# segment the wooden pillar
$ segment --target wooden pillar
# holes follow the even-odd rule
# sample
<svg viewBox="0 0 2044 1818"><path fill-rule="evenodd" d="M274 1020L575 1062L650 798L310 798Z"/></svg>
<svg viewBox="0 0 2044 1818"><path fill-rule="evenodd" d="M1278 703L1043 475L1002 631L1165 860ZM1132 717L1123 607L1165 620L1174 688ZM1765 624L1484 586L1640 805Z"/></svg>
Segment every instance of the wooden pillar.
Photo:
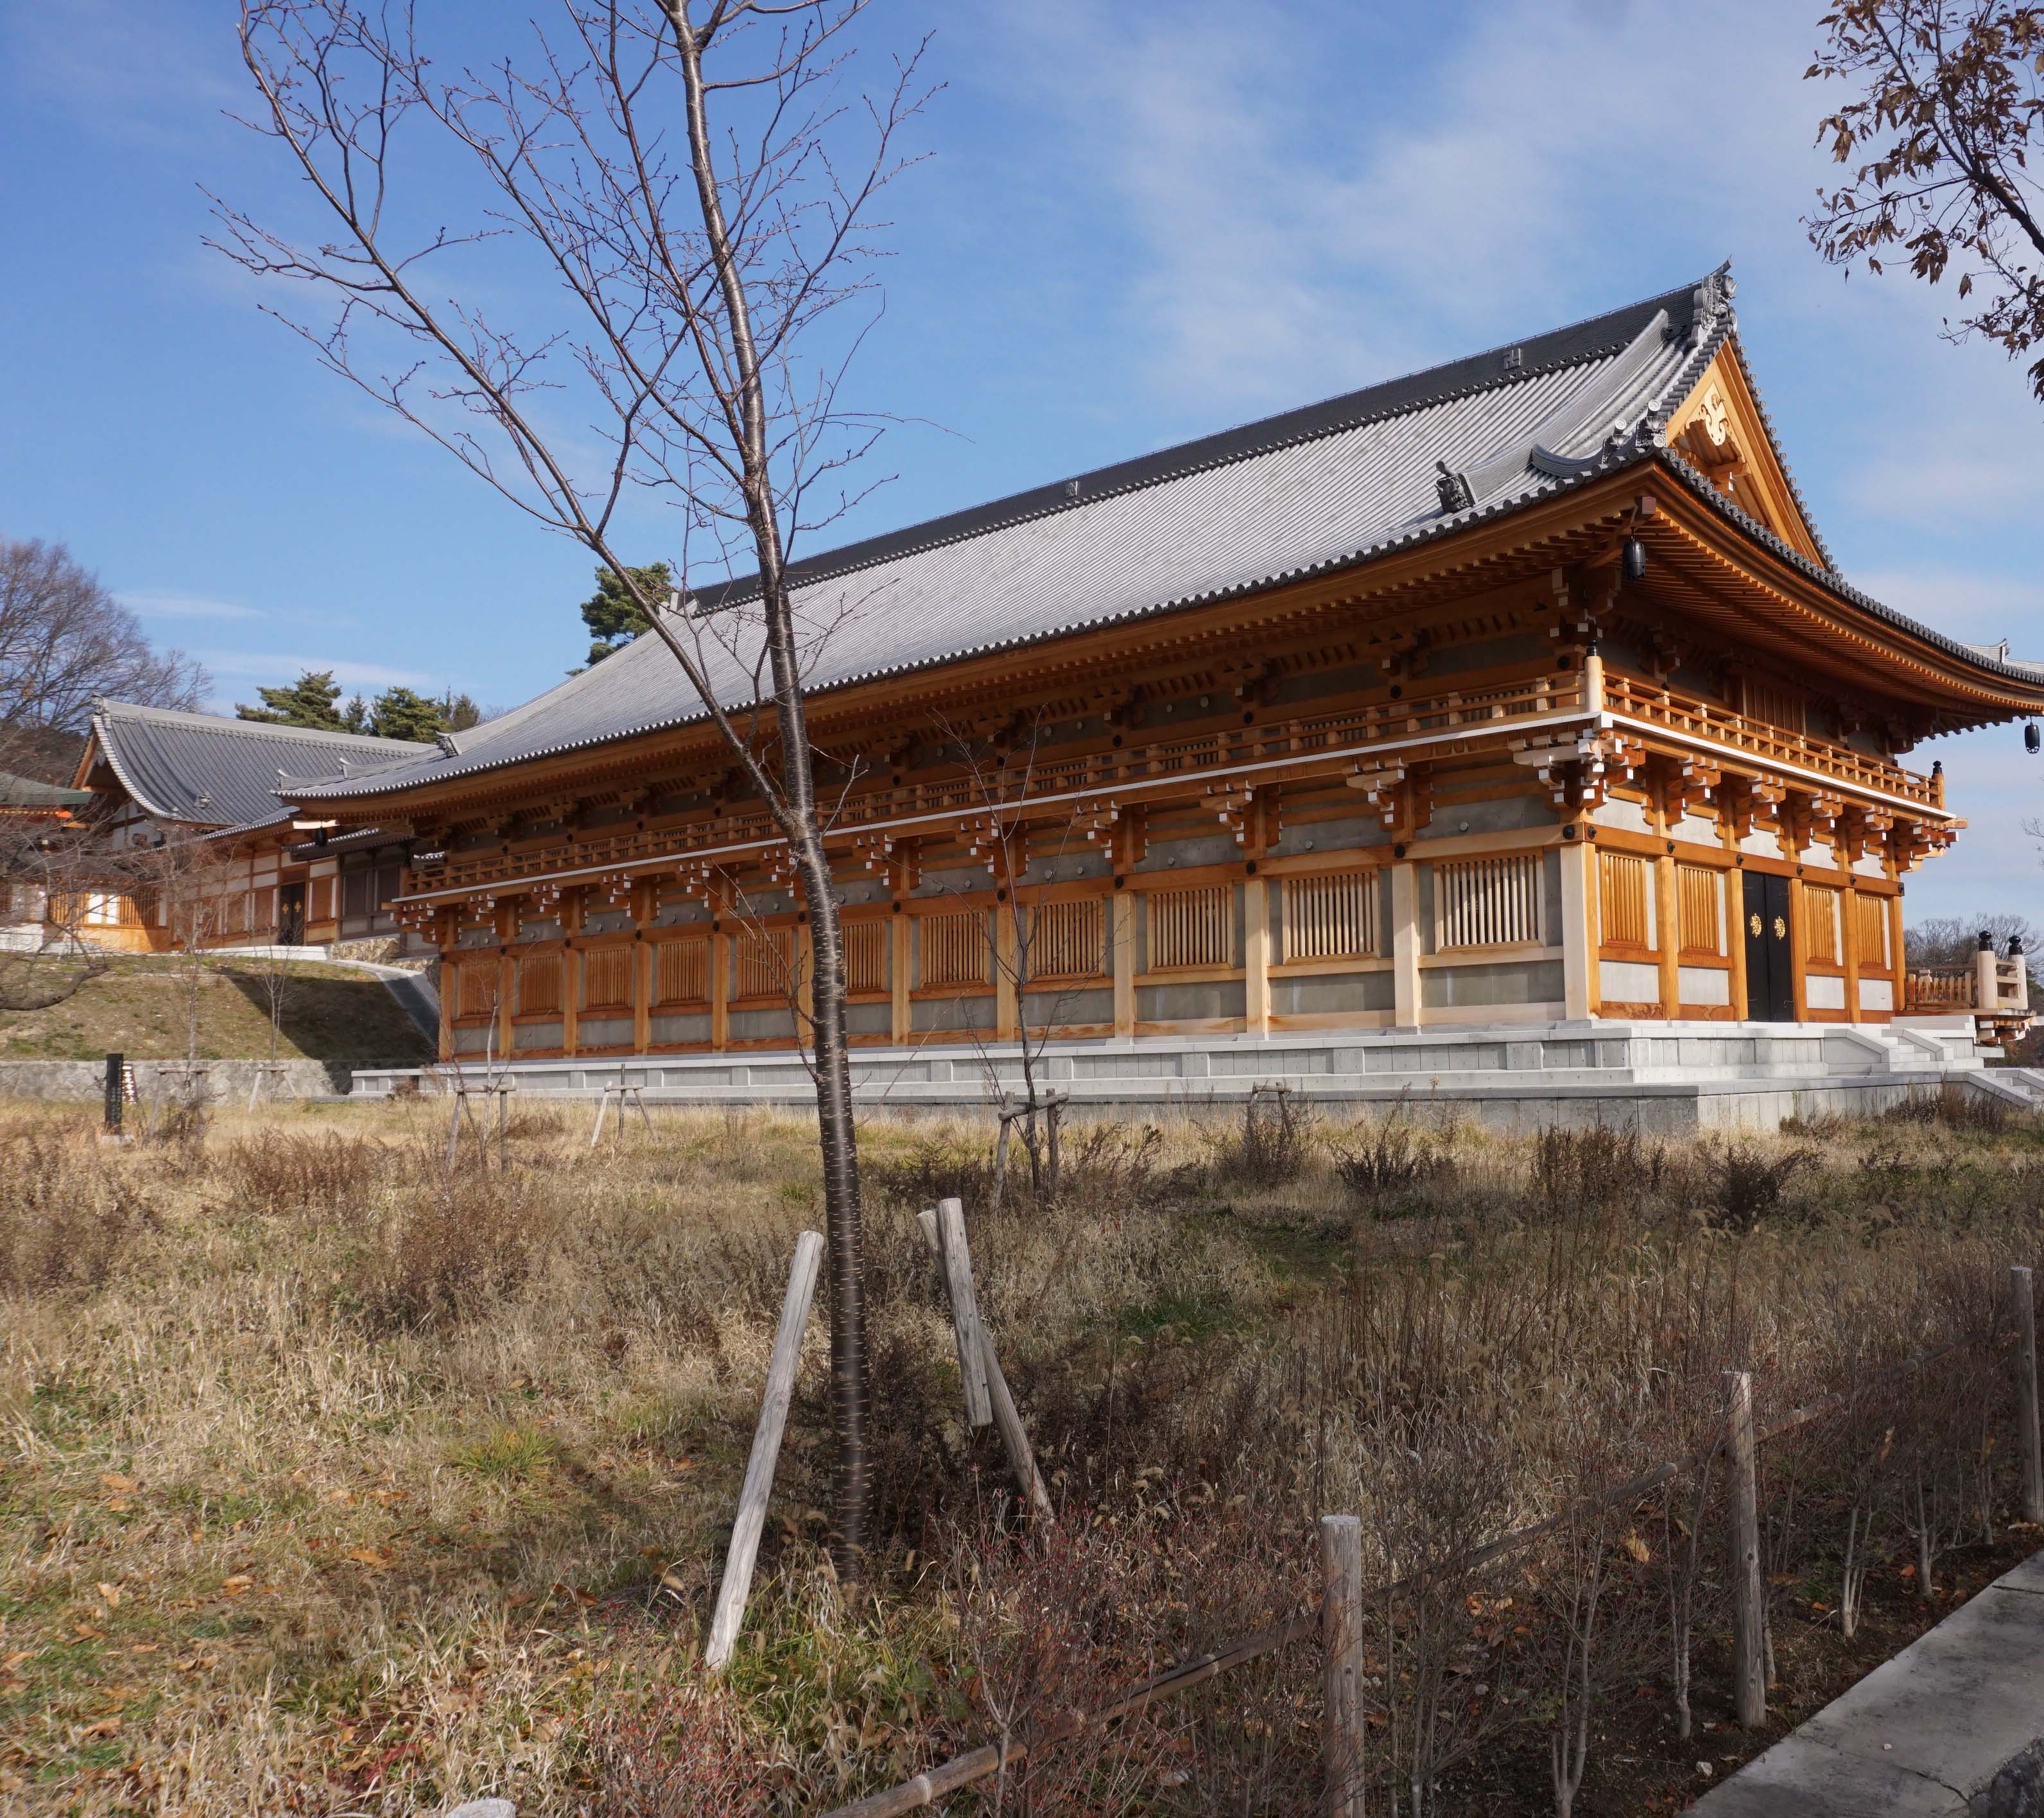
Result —
<svg viewBox="0 0 2044 1818"><path fill-rule="evenodd" d="M1253 1036L1267 1037L1270 1032L1270 999L1269 971L1270 957L1269 894L1263 879L1250 877L1244 884L1244 954L1246 1032Z"/></svg>
<svg viewBox="0 0 2044 1818"><path fill-rule="evenodd" d="M639 936L632 950L633 1044L636 1053L647 1053L651 1047L651 1026L655 958L653 945ZM621 1103L618 1111L621 1128L623 1110Z"/></svg>
<svg viewBox="0 0 2044 1818"><path fill-rule="evenodd" d="M574 937L582 930L582 893L571 890L563 895L559 909L563 936L560 962L560 986L562 1010L562 1051L564 1056L572 1056L578 1048L578 1028L583 956L574 949Z"/></svg>
<svg viewBox="0 0 2044 1818"><path fill-rule="evenodd" d="M1844 986L1847 1022L1855 1024L1862 1020L1860 1001L1858 902L1859 899L1856 881L1850 881L1839 901L1841 950L1845 975Z"/></svg>
<svg viewBox="0 0 2044 1818"><path fill-rule="evenodd" d="M1113 997L1113 1028L1116 1037L1128 1038L1134 1036L1135 1017L1135 921L1139 906L1138 897L1130 893L1120 892L1108 898L1108 912L1112 919L1108 931Z"/></svg>
<svg viewBox="0 0 2044 1818"><path fill-rule="evenodd" d="M495 1052L499 1059L508 1058L512 1051L512 1017L515 1002L517 962L510 949L517 931L518 913L516 903L499 905L495 912L495 931L501 945L498 962L498 994L496 1017ZM336 878L336 895L340 890L340 880Z"/></svg>
<svg viewBox="0 0 2044 1818"><path fill-rule="evenodd" d="M1565 840L1558 849L1561 883L1561 936L1563 950L1565 1016L1570 1020L1586 1020L1593 1015L1599 995L1596 983L1598 934L1594 881L1595 849L1581 835L1588 829L1580 827L1576 840Z"/></svg>
<svg viewBox="0 0 2044 1818"><path fill-rule="evenodd" d="M1390 867L1395 1024L1415 1028L1422 1020L1420 994L1420 940L1416 864L1400 860Z"/></svg>
<svg viewBox="0 0 2044 1818"><path fill-rule="evenodd" d="M454 1027L458 974L454 955L457 950L448 944L445 936L452 931L451 923L442 924L439 964L436 976L440 1010L437 1057L443 1062L451 1060L455 1053Z"/></svg>
<svg viewBox="0 0 2044 1818"><path fill-rule="evenodd" d="M1673 1020L1678 1016L1680 1004L1679 955L1681 951L1680 912L1676 862L1672 855L1662 853L1655 862L1657 952L1661 998L1664 1016Z"/></svg>
<svg viewBox="0 0 2044 1818"><path fill-rule="evenodd" d="M892 1000L890 1030L891 1040L898 1045L909 1042L912 1032L910 989L911 985L912 921L897 902L890 924L889 980Z"/></svg>
<svg viewBox="0 0 2044 1818"><path fill-rule="evenodd" d="M1892 1016L1900 1017L1906 1009L1907 966L1905 958L1903 899L1899 894L1888 899L1889 970L1892 980Z"/></svg>
<svg viewBox="0 0 2044 1818"><path fill-rule="evenodd" d="M1733 1019L1741 1021L1746 1020L1748 1007L1743 870L1735 868L1726 872L1723 880L1731 1005Z"/></svg>
<svg viewBox="0 0 2044 1818"><path fill-rule="evenodd" d="M993 909L997 1040L1005 1042L1017 1040L1020 1023L1016 970L1020 956L1015 916L1020 912L1011 889L1005 894L1006 900L997 901Z"/></svg>
<svg viewBox="0 0 2044 1818"><path fill-rule="evenodd" d="M1790 942L1793 1020L1799 1024L1808 1020L1806 952L1808 939L1808 930L1803 926L1805 908L1800 878L1792 875L1788 879Z"/></svg>
<svg viewBox="0 0 2044 1818"><path fill-rule="evenodd" d="M732 960L729 936L717 931L709 935L707 955L709 973L710 1027L712 1048L721 1051L728 1046L728 997Z"/></svg>

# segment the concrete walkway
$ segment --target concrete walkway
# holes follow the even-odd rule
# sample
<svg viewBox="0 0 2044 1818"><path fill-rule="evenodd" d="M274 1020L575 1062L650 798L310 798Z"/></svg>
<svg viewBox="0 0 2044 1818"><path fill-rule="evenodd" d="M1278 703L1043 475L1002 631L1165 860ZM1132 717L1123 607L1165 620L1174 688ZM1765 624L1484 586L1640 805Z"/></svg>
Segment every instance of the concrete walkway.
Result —
<svg viewBox="0 0 2044 1818"><path fill-rule="evenodd" d="M1965 1818L2000 1768L2044 1735L2044 1553L2039 1553L1988 1586L1922 1638L1698 1801L1693 1810L1708 1818Z"/></svg>

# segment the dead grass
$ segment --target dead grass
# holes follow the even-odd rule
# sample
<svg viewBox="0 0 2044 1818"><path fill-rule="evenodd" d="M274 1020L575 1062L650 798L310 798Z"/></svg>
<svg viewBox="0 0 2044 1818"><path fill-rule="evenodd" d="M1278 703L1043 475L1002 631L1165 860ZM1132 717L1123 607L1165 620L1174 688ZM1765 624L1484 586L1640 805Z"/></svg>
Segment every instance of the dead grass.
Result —
<svg viewBox="0 0 2044 1818"><path fill-rule="evenodd" d="M2022 1120L1837 1125L1811 1136L1664 1144L1608 1130L1504 1141L1420 1116L1070 1128L1058 1204L987 1205L990 1133L968 1124L874 1124L866 1139L880 1541L870 1595L847 1608L824 1562L828 1461L821 1320L811 1334L746 1643L721 1688L695 1669L795 1232L820 1217L813 1136L797 1118L672 1113L590 1158L584 1110L522 1111L503 1168L469 1143L448 1178L443 1113L419 1103L222 1114L198 1143L101 1148L86 1109L0 1112L0 1797L34 1812L411 1812L496 1791L536 1814L814 1812L1304 1605L1320 1511L1362 1513L1373 1574L1427 1574L1429 1599L1372 1616L1376 1797L1429 1811L1540 1808L1562 1624L1602 1559L1594 1684L1627 1721L1673 1746L1670 1598L1693 1604L1698 1720L1721 1705L1722 1588L1709 1455L1725 1366L1755 1370L1762 1417L1841 1389L1847 1412L1770 1455L1763 1505L1790 1708L1846 1655L1835 1633L1845 1535L1873 1532L1873 1600L1934 1583L1925 1620L2008 1532L2008 1372L1999 1356L1890 1381L1886 1366L1996 1318L2008 1263L2037 1261L2044 1137ZM1004 1811L1292 1812L1317 1797L1317 1712L1310 1649L1272 1660L1139 1727L1009 1778ZM992 1436L963 1427L951 1341L913 1211L949 1192L966 1201L984 1307L1063 1516L1056 1535L1020 1526ZM1455 1563L1470 1542L1554 1513L1644 1458L1696 1460L1662 1500L1479 1571ZM1620 1766L1600 1716L1577 1813L1644 1811L1654 1781Z"/></svg>

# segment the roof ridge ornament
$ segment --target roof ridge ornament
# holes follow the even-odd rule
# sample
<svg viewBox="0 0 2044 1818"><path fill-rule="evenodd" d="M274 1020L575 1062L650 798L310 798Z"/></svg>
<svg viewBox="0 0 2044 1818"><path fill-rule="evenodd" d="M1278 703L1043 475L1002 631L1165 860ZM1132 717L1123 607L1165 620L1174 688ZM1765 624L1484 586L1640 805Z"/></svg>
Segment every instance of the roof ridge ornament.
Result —
<svg viewBox="0 0 2044 1818"><path fill-rule="evenodd" d="M1692 294L1692 321L1689 339L1692 345L1699 344L1731 315L1736 284L1731 274L1729 260L1707 276Z"/></svg>
<svg viewBox="0 0 2044 1818"><path fill-rule="evenodd" d="M1475 503L1474 496L1466 475L1462 472L1450 470L1445 460L1438 460L1435 483L1442 513L1454 513L1473 509Z"/></svg>

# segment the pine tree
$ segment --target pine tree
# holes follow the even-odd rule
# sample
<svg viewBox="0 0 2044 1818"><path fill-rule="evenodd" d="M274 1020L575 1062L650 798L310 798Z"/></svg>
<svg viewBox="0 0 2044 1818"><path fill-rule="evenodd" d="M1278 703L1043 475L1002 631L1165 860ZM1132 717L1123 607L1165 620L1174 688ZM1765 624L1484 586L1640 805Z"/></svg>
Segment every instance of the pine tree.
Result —
<svg viewBox="0 0 2044 1818"><path fill-rule="evenodd" d="M482 718L482 709L470 695L464 692L458 694L451 689L444 691L436 704L440 713L444 727L448 732L458 732L469 729L480 724Z"/></svg>
<svg viewBox="0 0 2044 1818"><path fill-rule="evenodd" d="M259 708L237 703L236 713L242 721L335 731L350 729L335 705L342 691L331 671L305 671L290 686L257 690L263 705Z"/></svg>
<svg viewBox="0 0 2044 1818"><path fill-rule="evenodd" d="M608 567L595 571L598 592L580 606L582 618L594 636L587 661L594 665L650 628L650 622L618 577ZM643 593L657 600L665 598L674 586L668 565L663 561L628 571Z"/></svg>
<svg viewBox="0 0 2044 1818"><path fill-rule="evenodd" d="M377 696L371 709L371 730L376 737L429 744L447 725L441 704L402 686L392 686Z"/></svg>

